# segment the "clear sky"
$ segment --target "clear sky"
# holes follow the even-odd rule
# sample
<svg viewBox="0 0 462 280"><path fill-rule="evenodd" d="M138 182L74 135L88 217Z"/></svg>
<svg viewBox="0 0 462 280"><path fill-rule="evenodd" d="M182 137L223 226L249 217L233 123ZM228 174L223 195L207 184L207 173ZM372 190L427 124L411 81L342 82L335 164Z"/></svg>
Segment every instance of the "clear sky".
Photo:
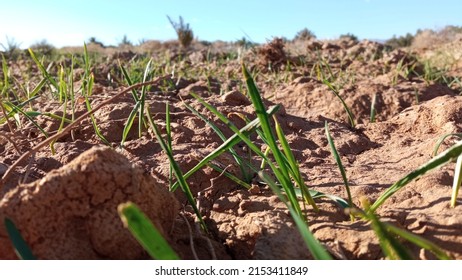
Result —
<svg viewBox="0 0 462 280"><path fill-rule="evenodd" d="M419 28L428 28L437 29L449 25L462 25L462 0L299 0L268 0L264 1L250 0L166 0L162 1L134 0L73 0L0 0L0 42L6 43L6 36L12 38L24 48L35 42L44 39L58 47L66 45L81 45L90 37L95 37L106 45L117 44L125 35L134 43L138 43L140 39L155 39L162 40L175 39L176 35L166 16L168 15L177 20L180 15L190 24L197 39L212 41L217 40L234 41L248 35L251 40L261 43L276 36L284 36L290 39L300 30L306 27L313 31L318 38L329 39L350 32L362 39L387 39L395 35L403 35L409 32L413 33Z"/></svg>

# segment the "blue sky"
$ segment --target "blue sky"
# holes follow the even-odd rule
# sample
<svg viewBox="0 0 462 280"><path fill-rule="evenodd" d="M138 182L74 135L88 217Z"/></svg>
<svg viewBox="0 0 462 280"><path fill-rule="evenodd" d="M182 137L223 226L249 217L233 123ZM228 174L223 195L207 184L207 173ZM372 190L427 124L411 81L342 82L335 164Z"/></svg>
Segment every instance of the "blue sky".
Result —
<svg viewBox="0 0 462 280"><path fill-rule="evenodd" d="M428 28L437 29L449 25L462 25L462 0L440 0L436 1L418 0L274 0L261 1L253 0L182 0L158 1L136 0L123 1L119 0L77 0L73 1L59 0L0 0L0 42L6 43L6 36L13 38L24 48L44 38L57 47L68 45L80 45L90 37L95 37L105 44L117 44L125 34L135 44L141 39L155 39L162 40L175 39L176 35L169 23L166 14L176 20L181 15L188 22L199 39L211 41L215 40L234 41L248 35L254 42L263 42L276 36L284 36L290 39L300 30L306 27L313 31L318 38L329 39L350 32L362 39L387 39L395 35L403 35L408 32L414 33L418 28Z"/></svg>

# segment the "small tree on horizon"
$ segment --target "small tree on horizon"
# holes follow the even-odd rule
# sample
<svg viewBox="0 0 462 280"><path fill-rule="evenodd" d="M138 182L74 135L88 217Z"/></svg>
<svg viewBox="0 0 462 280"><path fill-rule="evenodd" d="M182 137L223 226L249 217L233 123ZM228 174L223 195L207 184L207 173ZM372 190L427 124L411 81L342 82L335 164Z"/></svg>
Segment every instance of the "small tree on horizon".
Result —
<svg viewBox="0 0 462 280"><path fill-rule="evenodd" d="M98 45L102 47L105 47L104 44L95 37L90 37L87 42L89 44L94 44Z"/></svg>
<svg viewBox="0 0 462 280"><path fill-rule="evenodd" d="M307 40L316 38L316 35L312 31L307 28L303 28L305 29L300 30L295 36L293 40L295 41L298 40Z"/></svg>
<svg viewBox="0 0 462 280"><path fill-rule="evenodd" d="M194 38L193 32L188 23L185 24L182 17L180 15L179 20L179 22L174 22L168 15L167 18L177 34L178 40L183 48L188 48L191 44Z"/></svg>

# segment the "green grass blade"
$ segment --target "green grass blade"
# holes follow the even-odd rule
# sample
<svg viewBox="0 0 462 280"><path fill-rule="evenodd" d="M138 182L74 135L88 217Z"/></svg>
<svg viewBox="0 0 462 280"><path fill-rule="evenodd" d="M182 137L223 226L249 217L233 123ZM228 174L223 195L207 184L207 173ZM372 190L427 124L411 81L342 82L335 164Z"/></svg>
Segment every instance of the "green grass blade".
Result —
<svg viewBox="0 0 462 280"><path fill-rule="evenodd" d="M376 92L373 96L371 103L370 119L370 123L375 123L376 109L376 103L377 95Z"/></svg>
<svg viewBox="0 0 462 280"><path fill-rule="evenodd" d="M337 196L328 194L314 190L310 189L311 190L308 190L310 194L313 199L322 198L327 198L338 204L342 209L346 209L351 207L350 206L348 202L342 198ZM303 198L301 189L295 189L295 190L297 197ZM280 191L284 192L284 190L280 187Z"/></svg>
<svg viewBox="0 0 462 280"><path fill-rule="evenodd" d="M334 158L341 173L342 179L343 179L346 190L347 193L349 206L352 207L354 206L352 200L352 198L348 181L345 170L340 157L336 148L333 140L329 131L328 121L325 121L325 131L328 142L331 149L332 154Z"/></svg>
<svg viewBox="0 0 462 280"><path fill-rule="evenodd" d="M287 160L285 160L288 164L292 174L293 178L297 184L301 191L303 199L309 204L317 211L319 210L308 189L303 179L299 169L299 165L296 160L293 154L286 137L285 136L280 125L275 116L273 117L275 124L275 129L280 143L283 149L284 154Z"/></svg>
<svg viewBox="0 0 462 280"><path fill-rule="evenodd" d="M172 152L172 136L171 125L170 110L169 103L167 100L166 105L166 130L167 146L170 152L171 154ZM172 186L173 176L173 170L171 165L169 165L169 184L170 188Z"/></svg>
<svg viewBox="0 0 462 280"><path fill-rule="evenodd" d="M125 227L129 229L132 234L149 254L153 259L162 260L177 260L180 258L169 245L160 232L156 228L149 219L135 204L128 202L129 203L119 204L118 209L119 215Z"/></svg>
<svg viewBox="0 0 462 280"><path fill-rule="evenodd" d="M33 117L35 117L39 115L45 116L50 118L53 119L60 121L60 122L63 121L66 123L72 123L72 120L49 112L44 112L32 111L28 111L27 114Z"/></svg>
<svg viewBox="0 0 462 280"><path fill-rule="evenodd" d="M350 207L349 203L347 201L340 197L334 195L328 194L321 192L313 190L309 190L310 194L313 198L313 199L322 198L327 198L338 204L341 208L346 209Z"/></svg>
<svg viewBox="0 0 462 280"><path fill-rule="evenodd" d="M33 116L30 116L27 112L23 111L20 107L8 102L8 105L12 108L14 112L18 112L28 119L33 125L39 129L42 134L47 138L49 137L48 133L33 119Z"/></svg>
<svg viewBox="0 0 462 280"><path fill-rule="evenodd" d="M4 80L2 89L1 96L6 98L8 101L9 97L9 94L8 94L10 87L9 78L9 74L8 65L6 60L3 54L1 54L2 56L2 68L3 76ZM15 95L16 100L18 99Z"/></svg>
<svg viewBox="0 0 462 280"><path fill-rule="evenodd" d="M172 152L167 145L161 135L161 133L157 126L154 122L148 107L146 107L146 111L148 116L148 120L152 130L153 130L158 141L160 145L163 150L167 155L169 159L170 164L172 167L176 178L182 190L185 194L188 201L192 207L203 229L203 230L207 232L207 228L205 223L199 210L197 207L196 202L183 174L180 168L174 158Z"/></svg>
<svg viewBox="0 0 462 280"><path fill-rule="evenodd" d="M414 171L410 173L395 183L382 194L375 202L371 207L369 211L373 212L381 205L391 196L397 191L406 185L413 180L436 168L453 160L458 158L462 153L462 141L459 142L444 152L435 157Z"/></svg>
<svg viewBox="0 0 462 280"><path fill-rule="evenodd" d="M249 183L245 182L232 174L230 172L226 171L226 168L223 168L213 163L209 162L207 165L216 171L224 175L228 178L235 182L238 185L242 186L247 189L249 189L252 187Z"/></svg>
<svg viewBox="0 0 462 280"><path fill-rule="evenodd" d="M270 150L269 146L267 146L264 152L265 157L268 157L269 154L271 150ZM260 168L262 170L264 169L267 163L266 160L263 159L261 163Z"/></svg>
<svg viewBox="0 0 462 280"><path fill-rule="evenodd" d="M123 147L126 140L128 136L130 130L136 117L140 107L141 103L139 100L135 105L130 114L124 127L121 140L120 147Z"/></svg>
<svg viewBox="0 0 462 280"><path fill-rule="evenodd" d="M279 198L279 199L285 203L289 210L293 219L306 245L312 254L315 259L326 260L333 259L330 255L314 236L306 223L303 219L287 200L285 196L281 192L279 188L273 180L263 172L259 172L259 175L263 181L265 181Z"/></svg>
<svg viewBox="0 0 462 280"><path fill-rule="evenodd" d="M399 228L395 226L388 223L383 223L385 226L386 230L403 238L413 243L421 248L422 248L431 252L438 258L442 260L450 260L451 258L447 255L445 251L435 244L419 236L405 230Z"/></svg>
<svg viewBox="0 0 462 280"><path fill-rule="evenodd" d="M119 65L121 70L124 77L127 82L128 86L132 86L134 84L131 79L130 76L126 70L120 62L119 60ZM131 92L133 97L135 101L136 102L140 101L139 100L137 93L135 89L134 88Z"/></svg>
<svg viewBox="0 0 462 280"><path fill-rule="evenodd" d="M449 137L454 136L461 138L462 138L462 133L449 133L440 137L435 145L435 147L432 155L435 156L436 156L441 145L445 140L445 139Z"/></svg>
<svg viewBox="0 0 462 280"><path fill-rule="evenodd" d="M38 93L43 87L46 83L47 79L46 78L42 78L42 79L31 92L30 91L27 97L30 98L31 98L37 95Z"/></svg>
<svg viewBox="0 0 462 280"><path fill-rule="evenodd" d="M26 242L22 236L20 232L11 220L7 218L5 218L4 222L7 232L8 236L12 243L16 253L19 258L23 260L35 260L36 258L31 251L29 246Z"/></svg>
<svg viewBox="0 0 462 280"><path fill-rule="evenodd" d="M69 95L71 106L71 117L72 123L75 119L75 104L76 104L74 88L74 57L72 54L71 59L71 66L70 71L68 75L68 82L69 88L68 86ZM74 136L73 132L71 132L72 138L74 138Z"/></svg>
<svg viewBox="0 0 462 280"><path fill-rule="evenodd" d="M141 90L140 105L139 113L138 132L138 136L140 137L142 136L143 126L145 124L144 111L146 95L146 90L148 86L143 86ZM151 74L149 74L153 71L151 69L152 59L150 59L147 64L145 68L145 69L142 82L146 82L149 78Z"/></svg>
<svg viewBox="0 0 462 280"><path fill-rule="evenodd" d="M374 214L371 214L369 218L371 222L371 226L377 236L379 240L380 245L385 255L390 259L396 259L407 260L414 259L411 254L407 250L407 249L402 246L395 237L394 237L386 230L384 226L377 218Z"/></svg>
<svg viewBox="0 0 462 280"><path fill-rule="evenodd" d="M385 256L389 259L414 259L413 257L403 245L399 243L397 239L387 229L386 225L380 221L374 213L370 210L370 206L369 202L366 197L361 198L361 202L366 212L364 212L356 208L349 208L353 210L352 214L355 214L371 222L371 227L375 233L379 240L379 243Z"/></svg>
<svg viewBox="0 0 462 280"><path fill-rule="evenodd" d="M348 118L350 122L351 127L355 128L355 124L354 117L351 111L345 102L343 98L339 95L338 91L329 81L325 80L323 80L323 83L329 87L329 88L332 92L341 102L348 116Z"/></svg>
<svg viewBox="0 0 462 280"><path fill-rule="evenodd" d="M455 173L454 177L452 193L451 197L451 201L450 206L454 208L456 205L458 193L461 185L462 179L462 155L459 155L455 167Z"/></svg>

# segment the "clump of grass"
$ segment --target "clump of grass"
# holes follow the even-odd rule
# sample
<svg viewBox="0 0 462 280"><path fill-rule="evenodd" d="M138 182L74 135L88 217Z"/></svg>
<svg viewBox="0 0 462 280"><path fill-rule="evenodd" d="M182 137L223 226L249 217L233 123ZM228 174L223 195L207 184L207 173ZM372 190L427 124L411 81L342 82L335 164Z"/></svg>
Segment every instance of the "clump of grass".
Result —
<svg viewBox="0 0 462 280"><path fill-rule="evenodd" d="M123 131L122 138L120 145L122 148L127 138L129 133L132 126L137 115L138 115L138 137L141 137L142 132L144 128L145 122L145 114L144 112L147 86L143 86L141 89L141 92L138 96L138 92L134 89L132 92L132 96L135 102L135 105L130 114L128 118ZM152 60L149 60L145 67L144 74L142 80L143 83L149 80L152 76ZM124 67L120 63L120 68L122 72L124 77L128 84L130 86L134 84L128 73Z"/></svg>
<svg viewBox="0 0 462 280"><path fill-rule="evenodd" d="M122 90L113 96L103 101L98 104L90 111L88 111L77 118L67 126L61 131L47 138L23 154L9 167L0 180L0 191L5 185L17 166L21 164L33 154L47 145L48 145L53 141L61 138L72 130L72 128L91 115L106 105L112 102L117 98L132 91L133 89L148 85L158 84L163 81L169 77L170 76L162 76L148 82L135 84L134 85Z"/></svg>
<svg viewBox="0 0 462 280"><path fill-rule="evenodd" d="M298 195L302 196L305 201L317 210L317 208L310 191L304 183L300 171L283 132L276 118L274 118L275 132L273 131L269 116L272 114L271 109L267 113L259 92L252 77L243 64L242 69L246 81L248 92L256 112L258 118L247 124L244 128L239 129L214 107L207 103L198 96L192 93L190 94L195 98L230 128L236 134L228 139L218 148L207 156L195 167L186 173L185 177L189 176L209 161L239 142L242 141L258 156L262 158L270 168L276 178L277 183L264 173L260 171L260 176L288 206L296 224L300 231L309 249L315 258L324 259L332 258L313 236L306 223L306 218L302 210L298 199ZM266 154L252 141L248 137L249 130L259 125L261 125L261 131L259 131L259 135L265 144L269 147L268 152L274 157L274 161Z"/></svg>
<svg viewBox="0 0 462 280"><path fill-rule="evenodd" d="M180 259L162 235L143 212L134 203L128 202L118 206L118 213L125 227L129 229L132 234L149 254L153 259L164 260L176 260Z"/></svg>
<svg viewBox="0 0 462 280"><path fill-rule="evenodd" d="M94 83L94 76L90 70L90 61L87 49L86 44L84 44L84 55L85 69L82 87L82 93L85 99L86 108L89 113L92 109L89 98L92 94ZM100 131L95 118L93 114L90 114L90 117L95 133L105 145L111 146L109 142Z"/></svg>
<svg viewBox="0 0 462 280"><path fill-rule="evenodd" d="M172 20L168 15L167 17L168 19L177 34L178 40L183 48L188 48L191 44L193 40L194 37L193 32L189 25L189 23L184 23L183 19L180 15L179 19L179 23Z"/></svg>
<svg viewBox="0 0 462 280"><path fill-rule="evenodd" d="M252 175L250 170L251 164L243 159L242 157L237 154L237 153L232 147L228 147L228 152L232 155L240 169L241 173L243 177L243 183L241 180L237 180L233 177L233 181L247 188L251 188L249 184L252 179ZM214 130L214 131L220 138L224 143L228 140L223 133L214 123L185 102L183 102L186 108L190 110L194 114L206 123L210 127ZM223 173L229 177L229 172ZM210 166L214 169L213 165ZM218 171L223 172L224 170Z"/></svg>
<svg viewBox="0 0 462 280"><path fill-rule="evenodd" d="M260 120L257 118L247 124L243 128L239 129L227 119L224 115L217 111L214 107L207 103L198 96L193 93L190 94L195 98L208 109L217 116L217 117L231 128L235 134L227 139L218 147L213 151L203 158L199 163L184 174L185 179L189 178L193 174L199 170L208 163L237 144L243 141L247 144L248 142L253 146L255 146L246 136L255 130L260 124ZM267 113L270 115L274 114L279 108L279 106L274 106L269 109ZM172 185L171 190L172 192L179 186L178 182ZM257 154L262 155L261 151L258 150Z"/></svg>

